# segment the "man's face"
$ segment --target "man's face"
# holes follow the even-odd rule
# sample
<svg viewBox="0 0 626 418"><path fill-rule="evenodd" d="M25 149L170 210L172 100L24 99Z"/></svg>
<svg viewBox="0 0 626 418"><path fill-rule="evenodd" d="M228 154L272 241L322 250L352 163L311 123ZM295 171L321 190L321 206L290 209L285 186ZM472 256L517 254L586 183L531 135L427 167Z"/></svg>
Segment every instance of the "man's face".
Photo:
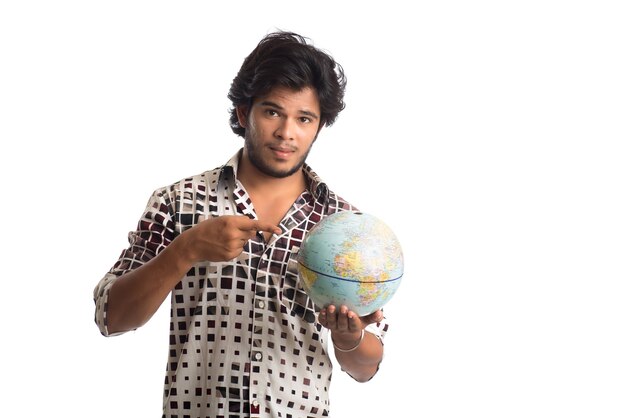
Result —
<svg viewBox="0 0 626 418"><path fill-rule="evenodd" d="M318 99L314 90L310 88L297 91L277 86L266 95L255 99L250 109L237 108L237 113L241 126L245 128L244 158L248 159L256 169L265 174L272 177L282 178L290 176L300 170L317 136L320 123L320 111Z"/></svg>

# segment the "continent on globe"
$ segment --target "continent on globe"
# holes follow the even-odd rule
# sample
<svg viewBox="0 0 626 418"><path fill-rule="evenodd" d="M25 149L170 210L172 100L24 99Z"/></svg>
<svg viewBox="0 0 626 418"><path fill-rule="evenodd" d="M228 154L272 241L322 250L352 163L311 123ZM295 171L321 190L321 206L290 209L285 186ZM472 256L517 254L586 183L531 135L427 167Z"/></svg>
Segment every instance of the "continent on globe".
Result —
<svg viewBox="0 0 626 418"><path fill-rule="evenodd" d="M345 305L360 316L365 316L381 308L389 302L399 286L403 275L403 255L399 241L391 229L379 219L371 215L359 212L344 211L329 215L317 224L305 237L297 257L299 271L305 291L318 308L330 305Z"/></svg>

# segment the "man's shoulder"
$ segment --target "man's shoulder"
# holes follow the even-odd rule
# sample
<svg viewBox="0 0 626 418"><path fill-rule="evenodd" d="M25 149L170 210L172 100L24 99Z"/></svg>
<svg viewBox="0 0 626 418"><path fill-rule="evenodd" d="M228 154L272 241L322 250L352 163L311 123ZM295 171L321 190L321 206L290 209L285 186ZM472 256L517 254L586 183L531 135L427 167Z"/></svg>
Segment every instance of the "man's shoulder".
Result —
<svg viewBox="0 0 626 418"><path fill-rule="evenodd" d="M333 191L328 185L308 164L305 164L303 168L309 184L309 190L313 195L317 199L324 202L327 209L325 213L330 214L341 211L358 211L358 209L347 200Z"/></svg>
<svg viewBox="0 0 626 418"><path fill-rule="evenodd" d="M348 201L331 190L328 190L328 215L336 212L347 211L358 211L357 207Z"/></svg>
<svg viewBox="0 0 626 418"><path fill-rule="evenodd" d="M230 181L229 177L233 177L236 170L238 158L241 151L237 151L226 163L209 170L183 178L169 185L157 189L157 192L168 193L183 192L195 190L206 191L215 191L219 181Z"/></svg>
<svg viewBox="0 0 626 418"><path fill-rule="evenodd" d="M194 195L199 192L202 193L208 193L215 188L221 172L224 166L220 166L213 169L209 170L179 179L179 180L164 186L162 186L153 191L153 195L163 197L167 196L172 197L176 195L181 195L191 193Z"/></svg>

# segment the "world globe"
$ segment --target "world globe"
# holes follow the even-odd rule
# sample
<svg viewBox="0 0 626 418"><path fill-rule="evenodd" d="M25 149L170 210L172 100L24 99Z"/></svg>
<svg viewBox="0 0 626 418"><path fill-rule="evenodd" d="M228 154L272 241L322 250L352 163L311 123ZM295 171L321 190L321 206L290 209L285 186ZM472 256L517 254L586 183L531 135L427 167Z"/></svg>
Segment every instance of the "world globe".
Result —
<svg viewBox="0 0 626 418"><path fill-rule="evenodd" d="M390 228L378 218L365 213L347 211L335 213L324 218L305 236L297 257L299 272L303 286L309 297L319 309L332 304L336 306L345 305L360 316L365 316L381 308L388 303L399 287L403 274L403 254L399 241Z"/></svg>

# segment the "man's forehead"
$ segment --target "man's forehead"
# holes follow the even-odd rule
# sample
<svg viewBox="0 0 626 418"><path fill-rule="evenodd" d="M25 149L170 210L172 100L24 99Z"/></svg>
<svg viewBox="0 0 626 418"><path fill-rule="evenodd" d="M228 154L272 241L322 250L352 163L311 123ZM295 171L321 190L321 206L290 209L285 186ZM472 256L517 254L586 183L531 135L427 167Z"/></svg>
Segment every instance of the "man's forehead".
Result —
<svg viewBox="0 0 626 418"><path fill-rule="evenodd" d="M319 102L317 93L312 87L307 87L298 90L280 86L272 89L266 94L259 97L254 100L255 104L269 105L280 108L293 108L297 110L300 110L319 113Z"/></svg>

